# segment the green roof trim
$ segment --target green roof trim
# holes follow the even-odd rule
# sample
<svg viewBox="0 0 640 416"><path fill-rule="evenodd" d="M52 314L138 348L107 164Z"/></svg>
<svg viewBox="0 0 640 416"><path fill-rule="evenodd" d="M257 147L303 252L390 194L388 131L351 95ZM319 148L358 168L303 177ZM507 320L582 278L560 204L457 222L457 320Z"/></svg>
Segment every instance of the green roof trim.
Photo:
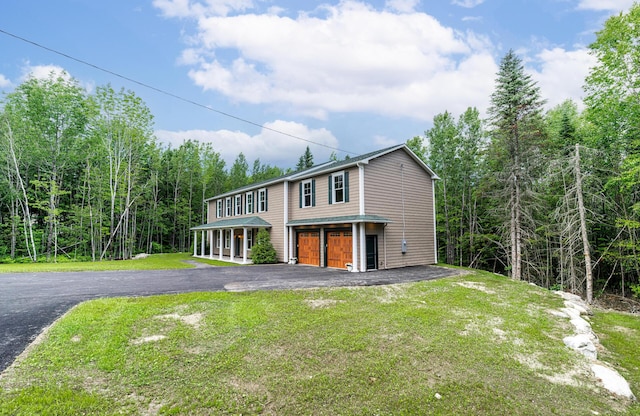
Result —
<svg viewBox="0 0 640 416"><path fill-rule="evenodd" d="M290 221L285 225L290 226L318 225L327 224L357 223L391 223L392 221L381 216L375 215L351 215L347 216L329 217L319 218L303 219Z"/></svg>
<svg viewBox="0 0 640 416"><path fill-rule="evenodd" d="M193 227L190 229L195 231L198 230L221 229L232 228L244 227L259 228L270 228L271 224L256 215L251 217L247 217L233 218L225 219L214 222Z"/></svg>

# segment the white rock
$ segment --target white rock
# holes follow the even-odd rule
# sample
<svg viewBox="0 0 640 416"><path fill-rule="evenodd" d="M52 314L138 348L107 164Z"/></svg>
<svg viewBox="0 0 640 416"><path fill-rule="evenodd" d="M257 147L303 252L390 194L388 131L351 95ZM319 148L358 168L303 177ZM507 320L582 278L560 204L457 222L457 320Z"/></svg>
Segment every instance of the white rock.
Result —
<svg viewBox="0 0 640 416"><path fill-rule="evenodd" d="M561 308L560 311L566 314L569 318L573 319L574 318L580 318L580 312L577 310L573 308L568 308L564 307L566 308Z"/></svg>
<svg viewBox="0 0 640 416"><path fill-rule="evenodd" d="M435 398L439 400L443 398L442 397L439 393L435 393Z"/></svg>
<svg viewBox="0 0 640 416"><path fill-rule="evenodd" d="M617 395L631 399L636 399L633 394L627 381L616 371L598 364L593 364L591 368L594 374L602 383L605 389Z"/></svg>
<svg viewBox="0 0 640 416"><path fill-rule="evenodd" d="M579 352L588 358L593 360L597 359L597 351L595 346L588 334L580 334L578 335L566 337L562 339L566 346Z"/></svg>
<svg viewBox="0 0 640 416"><path fill-rule="evenodd" d="M578 317L579 318L572 318L570 321L571 323L574 327L576 333L579 334L588 334L592 333L591 324L582 318Z"/></svg>
<svg viewBox="0 0 640 416"><path fill-rule="evenodd" d="M551 310L547 310L551 315L562 318L569 318L569 315L561 311L557 310L553 310L549 309Z"/></svg>
<svg viewBox="0 0 640 416"><path fill-rule="evenodd" d="M587 315L590 314L590 313L585 303L581 301L577 302L566 300L564 303L567 308L571 308L575 309L581 314Z"/></svg>
<svg viewBox="0 0 640 416"><path fill-rule="evenodd" d="M555 293L561 297L565 300L574 301L574 302L578 302L582 301L581 297L577 295L562 291L556 291L553 293Z"/></svg>

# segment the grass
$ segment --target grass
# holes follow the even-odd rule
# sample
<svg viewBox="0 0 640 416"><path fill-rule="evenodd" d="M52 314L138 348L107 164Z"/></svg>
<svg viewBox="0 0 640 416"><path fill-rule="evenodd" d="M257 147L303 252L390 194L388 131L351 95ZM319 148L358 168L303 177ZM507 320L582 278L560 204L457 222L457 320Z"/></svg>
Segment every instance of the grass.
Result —
<svg viewBox="0 0 640 416"><path fill-rule="evenodd" d="M185 262L188 261L195 261L216 266L235 266L238 264L215 260L196 258L192 257L190 253L172 253L170 254L154 254L142 259L132 260L103 261L91 262L71 262L67 261L58 263L26 263L0 264L0 273L16 273L57 272L94 271L129 270L159 270L192 268L196 266Z"/></svg>
<svg viewBox="0 0 640 416"><path fill-rule="evenodd" d="M427 282L375 287L233 293L225 292L94 300L80 304L53 326L44 340L0 378L0 415L63 414L151 414L172 415L245 414L384 415L419 414L448 415L544 415L627 414L637 408L604 392L589 374L587 360L565 347L561 339L572 331L567 319L557 318L548 311L563 307L560 298L546 290L480 271L473 274ZM636 337L625 350L612 350L611 356L624 368L635 392L640 390ZM598 313L594 318L598 328L616 325L637 332L640 319Z"/></svg>

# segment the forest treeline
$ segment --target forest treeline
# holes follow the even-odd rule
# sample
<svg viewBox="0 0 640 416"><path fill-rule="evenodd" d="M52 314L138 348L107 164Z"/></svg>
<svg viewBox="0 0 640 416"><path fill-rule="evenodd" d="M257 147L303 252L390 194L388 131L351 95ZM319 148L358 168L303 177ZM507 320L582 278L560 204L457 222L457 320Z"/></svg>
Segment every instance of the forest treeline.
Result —
<svg viewBox="0 0 640 416"><path fill-rule="evenodd" d="M284 170L255 160L251 167L243 154L239 154L232 166L228 167L211 145L188 140L176 148L160 146L153 134L153 117L144 102L131 91L116 91L110 86L100 86L90 95L65 74L52 75L47 79L29 78L3 99L0 119L0 261L24 259L28 261L74 259L100 260L129 258L137 252L153 253L190 250L192 236L188 228L202 223L206 218L205 198L234 188L284 174Z"/></svg>
<svg viewBox="0 0 640 416"><path fill-rule="evenodd" d="M640 220L640 89L640 51L635 46L640 39L640 5L635 5L627 13L609 18L590 49L598 62L585 81L585 109L569 100L545 112L545 99L513 50L502 58L486 118L474 107L457 116L445 111L434 118L432 128L407 143L440 177L436 191L439 259L447 263L491 270L549 287L563 287L591 298L594 290L639 291L638 261ZM252 167L241 152L229 168L211 145L188 140L175 149L161 146L153 136L153 116L143 101L132 92L101 85L90 95L68 76L52 76L48 79L29 78L1 100L0 118L0 261L80 259L98 260L128 258L138 252L190 251L192 234L188 230L206 219L205 198L254 182L281 175L289 171L254 160ZM307 148L295 169L312 165L313 157Z"/></svg>

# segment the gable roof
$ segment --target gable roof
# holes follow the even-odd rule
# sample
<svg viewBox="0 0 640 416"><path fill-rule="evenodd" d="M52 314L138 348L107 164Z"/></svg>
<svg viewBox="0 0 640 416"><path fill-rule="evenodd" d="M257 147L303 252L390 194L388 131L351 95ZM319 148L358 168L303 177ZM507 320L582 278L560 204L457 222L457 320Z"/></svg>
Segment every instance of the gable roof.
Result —
<svg viewBox="0 0 640 416"><path fill-rule="evenodd" d="M222 198L251 190L259 189L270 185L282 182L299 180L322 174L340 170L361 164L367 164L372 160L401 149L403 150L421 167L435 180L440 179L434 171L425 164L405 143L375 151L355 157L339 161L330 161L299 171L287 174L274 178L235 189L225 193L206 199L205 202L215 199Z"/></svg>

